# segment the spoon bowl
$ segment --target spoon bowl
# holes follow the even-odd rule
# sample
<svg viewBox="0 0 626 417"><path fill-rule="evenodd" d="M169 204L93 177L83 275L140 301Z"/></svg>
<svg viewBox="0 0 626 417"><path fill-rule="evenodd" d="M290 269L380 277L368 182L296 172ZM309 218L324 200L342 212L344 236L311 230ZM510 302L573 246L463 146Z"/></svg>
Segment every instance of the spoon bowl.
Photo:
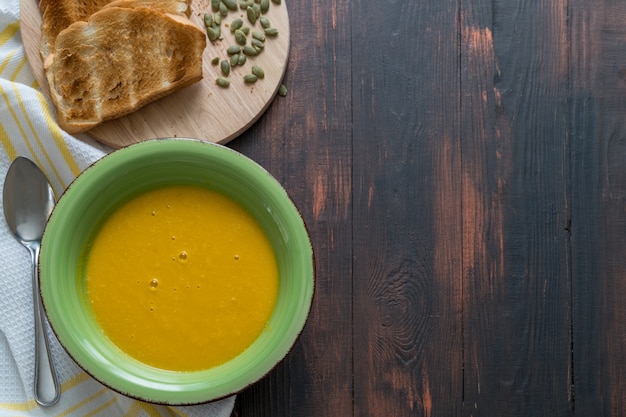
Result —
<svg viewBox="0 0 626 417"><path fill-rule="evenodd" d="M18 157L12 163L7 172L3 188L3 206L5 218L11 232L20 243L28 249L31 256L32 266L35 336L35 353L34 392L36 402L42 406L51 406L58 401L60 394L59 384L50 354L48 337L44 327L44 319L37 276L39 250L46 223L55 205L55 199L53 190L46 177L36 164L24 157Z"/></svg>

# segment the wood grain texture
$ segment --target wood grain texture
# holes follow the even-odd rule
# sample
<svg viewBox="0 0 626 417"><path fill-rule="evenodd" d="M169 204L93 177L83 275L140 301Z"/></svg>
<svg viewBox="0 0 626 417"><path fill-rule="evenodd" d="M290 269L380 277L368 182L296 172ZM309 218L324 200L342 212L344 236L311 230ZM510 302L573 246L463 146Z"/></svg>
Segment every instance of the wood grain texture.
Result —
<svg viewBox="0 0 626 417"><path fill-rule="evenodd" d="M565 1L535 2L462 2L462 95L464 276L465 410L476 415L556 416L569 414L570 386L570 286L568 274L568 234L566 229L570 213L567 199L569 172L568 153L568 80L567 5Z"/></svg>
<svg viewBox="0 0 626 417"><path fill-rule="evenodd" d="M351 317L352 313L352 170L351 103L350 2L346 0L323 0L319 1L293 1L289 3L290 21L293 28L289 63L284 83L290 91L286 97L277 98L259 122L230 145L262 163L286 188L301 212L309 229L316 259L316 290L309 320L295 348L281 365L267 377L239 397L237 409L240 416L288 416L292 417L327 416L349 416L353 414L352 384L353 374Z"/></svg>
<svg viewBox="0 0 626 417"><path fill-rule="evenodd" d="M297 22L298 53L291 59L286 78L296 95L275 102L263 119L232 144L270 168L298 201L315 243L320 275L313 314L295 351L270 376L237 399L237 416L614 416L626 414L626 351L626 256L626 45L626 4L617 0L506 1L494 0L349 2L312 4L296 0L290 18Z"/></svg>
<svg viewBox="0 0 626 417"><path fill-rule="evenodd" d="M249 58L244 66L235 66L228 78L232 81L228 89L217 87L215 80L222 75L220 67L211 64L212 58L228 59L227 48L236 43L229 29L230 21L240 17L250 25L242 10L231 11L221 25L223 39L213 42L208 41L203 56L203 79L195 84L145 106L135 112L123 117L105 122L87 132L93 138L109 146L117 148L148 139L163 137L189 137L225 144L251 126L263 113L275 97L282 80L287 63L290 43L290 27L286 2L277 5L270 1L271 5L266 15L273 26L279 30L278 36L266 38L265 47L259 55ZM37 6L38 0L21 0L21 31L27 57L36 79L45 95L49 97L49 89L39 52L41 16ZM203 18L205 12L212 13L210 0L192 0L190 19L200 28L204 28ZM264 69L265 77L253 84L244 84L243 75L250 73L253 65L257 65ZM258 21L252 30L263 30Z"/></svg>
<svg viewBox="0 0 626 417"><path fill-rule="evenodd" d="M454 1L400 2L382 7L378 2L362 2L353 4L353 19L357 22L376 22L372 25L353 25L353 64L358 75L353 81L354 211L353 220L354 272L354 416L409 416L456 415L461 411L463 366L462 362L461 235L460 140L459 97L458 3Z"/></svg>
<svg viewBox="0 0 626 417"><path fill-rule="evenodd" d="M626 13L626 3L615 1L598 1L586 2L575 0L571 4L572 28L572 113L572 237L574 396L577 415L611 416L623 415L626 409L626 393L623 388L626 371L626 303L626 261L624 254L626 239L626 174L625 170L626 152L626 28L623 24Z"/></svg>

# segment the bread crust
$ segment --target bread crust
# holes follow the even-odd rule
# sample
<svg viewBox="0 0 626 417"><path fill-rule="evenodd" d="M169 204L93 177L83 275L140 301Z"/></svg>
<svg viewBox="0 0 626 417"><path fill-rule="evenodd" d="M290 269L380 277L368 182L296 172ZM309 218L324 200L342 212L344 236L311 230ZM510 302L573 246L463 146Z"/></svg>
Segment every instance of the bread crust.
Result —
<svg viewBox="0 0 626 417"><path fill-rule="evenodd" d="M92 128L105 121L126 115L157 99L190 85L202 79L202 55L206 45L206 34L187 18L146 8L105 7L90 16L88 20L73 23L57 35L55 49L44 61L44 70L50 87L52 99L56 107L59 125L69 133L76 134Z"/></svg>
<svg viewBox="0 0 626 417"><path fill-rule="evenodd" d="M103 7L143 8L148 8L166 13L183 15L189 18L191 13L191 0L114 0Z"/></svg>
<svg viewBox="0 0 626 417"><path fill-rule="evenodd" d="M54 51L54 43L59 33L73 23L81 21L86 21L91 15L109 4L113 0L40 0L39 7L42 14L41 33L40 54L43 60Z"/></svg>
<svg viewBox="0 0 626 417"><path fill-rule="evenodd" d="M142 8L148 8L166 13L174 14L189 17L191 12L191 0L40 0L39 7L42 14L41 32L40 55L44 61L48 54L54 53L54 44L59 33L72 24L81 21L87 21L90 16L105 7Z"/></svg>

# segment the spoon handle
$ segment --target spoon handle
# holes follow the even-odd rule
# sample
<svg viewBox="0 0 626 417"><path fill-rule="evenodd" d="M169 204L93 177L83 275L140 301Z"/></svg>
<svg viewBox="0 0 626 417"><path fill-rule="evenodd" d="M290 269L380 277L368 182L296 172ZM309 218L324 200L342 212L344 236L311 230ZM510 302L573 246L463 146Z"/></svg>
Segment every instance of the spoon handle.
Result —
<svg viewBox="0 0 626 417"><path fill-rule="evenodd" d="M58 400L60 396L60 387L52 359L49 344L48 334L45 330L45 319L39 290L38 273L38 259L39 247L31 248L31 253L33 269L33 289L34 311L35 335L35 359L34 382L34 389L35 399L38 404L45 407L54 405Z"/></svg>

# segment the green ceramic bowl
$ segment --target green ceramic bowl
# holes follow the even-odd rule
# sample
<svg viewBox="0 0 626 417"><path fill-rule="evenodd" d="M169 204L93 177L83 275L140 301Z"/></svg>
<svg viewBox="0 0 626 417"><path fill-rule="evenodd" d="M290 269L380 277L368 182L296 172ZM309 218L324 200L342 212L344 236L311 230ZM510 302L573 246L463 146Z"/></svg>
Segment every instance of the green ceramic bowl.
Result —
<svg viewBox="0 0 626 417"><path fill-rule="evenodd" d="M42 298L49 321L58 339L75 361L97 380L121 393L149 402L177 405L208 402L236 393L263 377L287 355L304 327L311 305L314 288L314 268L313 251L305 225L298 211L282 187L268 172L248 158L226 147L206 142L187 139L162 139L142 142L109 154L84 171L69 187L61 197L49 220L44 234L40 256L39 278ZM177 372L158 369L144 364L123 353L101 331L88 304L81 265L84 261L86 247L105 218L121 204L140 193L156 187L176 184L192 184L204 186L229 196L251 212L268 235L277 257L279 272L279 294L269 325L251 346L237 357L217 367L197 372Z"/></svg>

